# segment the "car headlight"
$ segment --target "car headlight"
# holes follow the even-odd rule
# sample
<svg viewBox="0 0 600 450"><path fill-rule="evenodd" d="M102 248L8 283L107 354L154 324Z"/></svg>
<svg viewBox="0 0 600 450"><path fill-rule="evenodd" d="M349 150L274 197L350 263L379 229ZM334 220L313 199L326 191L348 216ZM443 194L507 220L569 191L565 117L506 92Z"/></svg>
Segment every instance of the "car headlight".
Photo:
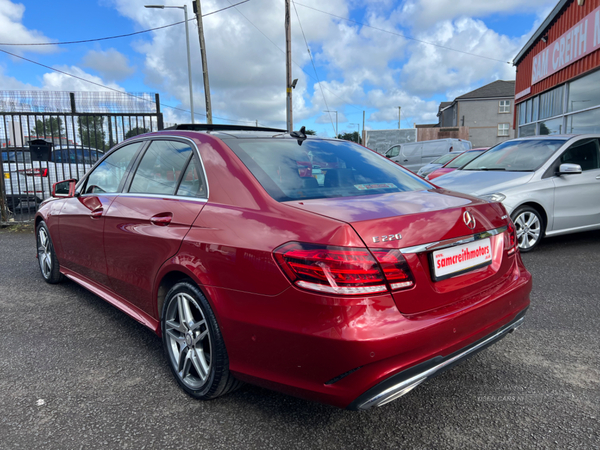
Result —
<svg viewBox="0 0 600 450"><path fill-rule="evenodd" d="M491 201L494 202L501 202L505 200L506 196L500 193L494 193L490 194L480 195L479 197L485 200Z"/></svg>

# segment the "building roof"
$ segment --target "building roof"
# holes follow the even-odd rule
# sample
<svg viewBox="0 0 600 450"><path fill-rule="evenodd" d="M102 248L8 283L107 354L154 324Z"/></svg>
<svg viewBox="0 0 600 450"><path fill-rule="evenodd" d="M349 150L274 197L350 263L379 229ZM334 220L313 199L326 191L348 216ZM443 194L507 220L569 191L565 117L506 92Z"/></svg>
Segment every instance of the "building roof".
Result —
<svg viewBox="0 0 600 450"><path fill-rule="evenodd" d="M452 105L453 101L449 102L441 102L438 109L438 112L440 112L447 107L451 105Z"/></svg>
<svg viewBox="0 0 600 450"><path fill-rule="evenodd" d="M456 98L455 100L478 99L482 98L511 97L515 96L515 81L510 81L498 80Z"/></svg>
<svg viewBox="0 0 600 450"><path fill-rule="evenodd" d="M566 5L574 0L559 0L557 4L551 12L542 23L524 46L513 60L513 65L517 65L520 61L526 54L530 48L538 39L542 37L546 30L552 22L561 11Z"/></svg>

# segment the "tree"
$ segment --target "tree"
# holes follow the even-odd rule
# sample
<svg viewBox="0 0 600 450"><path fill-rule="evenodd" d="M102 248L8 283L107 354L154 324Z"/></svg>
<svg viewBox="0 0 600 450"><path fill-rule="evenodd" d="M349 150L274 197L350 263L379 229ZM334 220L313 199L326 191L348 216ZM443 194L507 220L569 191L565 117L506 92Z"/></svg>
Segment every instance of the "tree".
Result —
<svg viewBox="0 0 600 450"><path fill-rule="evenodd" d="M337 139L341 139L354 142L361 144L362 144L362 140L358 132L352 132L354 133L349 133L339 134Z"/></svg>
<svg viewBox="0 0 600 450"><path fill-rule="evenodd" d="M35 125L32 131L34 136L38 138L44 138L48 137L52 139L56 137L58 138L66 136L65 133L63 123L61 117L52 117L42 120L36 120Z"/></svg>
<svg viewBox="0 0 600 450"><path fill-rule="evenodd" d="M81 140L83 146L101 150L105 150L109 147L106 142L106 133L104 129L104 118L101 116L79 116L78 122Z"/></svg>
<svg viewBox="0 0 600 450"><path fill-rule="evenodd" d="M315 131L310 129L306 129L305 132L306 135L316 135L316 132Z"/></svg>
<svg viewBox="0 0 600 450"><path fill-rule="evenodd" d="M135 127L128 131L125 135L125 139L127 139L141 134L148 133L150 130L146 128L142 127Z"/></svg>

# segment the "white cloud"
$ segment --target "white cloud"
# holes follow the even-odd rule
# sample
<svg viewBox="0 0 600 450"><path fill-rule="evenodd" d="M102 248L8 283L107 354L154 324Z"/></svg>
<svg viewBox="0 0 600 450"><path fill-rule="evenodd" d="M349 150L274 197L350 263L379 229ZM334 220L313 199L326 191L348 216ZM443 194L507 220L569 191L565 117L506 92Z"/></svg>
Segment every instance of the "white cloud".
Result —
<svg viewBox="0 0 600 450"><path fill-rule="evenodd" d="M24 83L16 79L16 78L5 75L5 71L4 67L0 66L0 86L2 86L2 90L29 90L36 89L35 87L29 84Z"/></svg>
<svg viewBox="0 0 600 450"><path fill-rule="evenodd" d="M0 0L0 42L5 43L29 43L50 42L50 40L39 31L27 29L21 22L25 11L25 5L18 3L14 3L9 0ZM14 53L21 53L25 51L41 53L48 53L56 51L56 46L29 46L25 47L19 46L9 46Z"/></svg>
<svg viewBox="0 0 600 450"><path fill-rule="evenodd" d="M368 94L368 104L379 110L368 117L369 121L388 122L398 121L398 106L402 107L401 112L403 127L407 126L403 118L410 118L419 123L433 123L437 122L437 117L438 103L434 101L424 101L419 97L408 93L399 89L394 89L386 91L379 89L373 89Z"/></svg>
<svg viewBox="0 0 600 450"><path fill-rule="evenodd" d="M43 75L43 84L42 89L58 91L107 91L102 87L62 73L54 72L50 72ZM121 87L114 83L105 82L102 78L87 73L82 69L76 66L56 66L55 68L62 71L90 81L122 91L126 91Z"/></svg>
<svg viewBox="0 0 600 450"><path fill-rule="evenodd" d="M252 0L254 2L238 7L245 18L234 8L205 17L204 22L210 83L214 115L253 122L258 119L260 123L281 126L285 123L285 51L284 3L271 0ZM179 100L183 108L189 108L185 35L183 27L174 27L154 32L150 41L138 41L133 48L145 55L145 80L148 85L166 92ZM294 113L298 118L307 117L306 101L310 98L306 94L315 80L303 36L295 12L292 7L292 49L293 67L293 78L299 78L297 87L294 91ZM320 53L322 41L339 39L339 27L334 18L297 5L298 11L304 32L315 57ZM141 27L154 27L181 20L181 12L176 10L148 10L143 8L144 0L113 0L114 5L120 13L135 20ZM194 99L196 111L204 111L203 82L197 32L192 21L190 38L193 66ZM348 12L345 0L332 0L327 6L342 16ZM223 8L223 2L207 0L202 3L203 13ZM319 6L317 0L304 0L309 5ZM297 66L305 67L309 77ZM325 79L327 74L319 74Z"/></svg>
<svg viewBox="0 0 600 450"><path fill-rule="evenodd" d="M326 102L316 80L293 6L292 11L293 60L305 70L293 65L293 78L299 79L294 95L294 123L313 118L319 123L331 121L322 111L328 109L339 111L339 123L348 123L345 114L356 120L351 114L354 104L360 110L376 110L369 116L372 121L397 121L397 105L403 106L403 116L417 122L435 122L438 102L428 101L433 95L463 93L497 79L514 79L514 70L510 64L475 57L419 43L343 20L297 5L298 13L314 59L318 65ZM204 21L213 110L215 116L282 127L285 122L285 67L284 2L272 0L253 0L247 4L208 16ZM525 37L509 37L489 29L483 20L473 18L526 11L539 12L556 0L532 0L524 6L517 0L506 0L502 2L462 0L406 0L401 3L390 0L302 0L308 5L344 17L350 17L353 11L366 11L361 21L377 28L394 31L445 46L509 62L524 42ZM143 72L146 85L163 93L165 101L189 110L189 98L184 27L179 26L156 31L135 42L133 48L145 57ZM133 20L139 28L150 28L182 20L181 10L150 10L144 8L145 0L104 0L112 3L120 14ZM194 22L190 22L195 112L204 112L203 83L197 32ZM220 0L202 0L203 13L223 8L229 4ZM163 109L174 120L189 120L184 113ZM110 79L108 73L100 71L103 77Z"/></svg>
<svg viewBox="0 0 600 450"><path fill-rule="evenodd" d="M92 69L100 73L101 76L109 80L122 80L129 77L135 72L135 68L130 66L128 58L114 48L103 51L90 50L83 58L83 65Z"/></svg>
<svg viewBox="0 0 600 450"><path fill-rule="evenodd" d="M404 88L415 94L427 97L436 93L460 90L467 92L475 85L479 86L498 79L510 80L515 78L515 68L508 63L521 47L522 39L511 39L487 28L483 21L466 18L462 18L453 22L447 21L436 24L435 32L418 34L417 38L431 42L443 47L461 49L462 51L494 59L494 60L477 57L421 43L413 44L412 55L402 69L401 81Z"/></svg>

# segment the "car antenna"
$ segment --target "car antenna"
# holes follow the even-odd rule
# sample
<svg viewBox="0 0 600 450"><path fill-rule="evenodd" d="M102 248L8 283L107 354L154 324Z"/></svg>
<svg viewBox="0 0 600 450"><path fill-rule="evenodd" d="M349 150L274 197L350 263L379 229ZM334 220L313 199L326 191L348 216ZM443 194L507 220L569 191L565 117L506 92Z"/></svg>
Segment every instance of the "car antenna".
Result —
<svg viewBox="0 0 600 450"><path fill-rule="evenodd" d="M298 142L298 145L302 146L303 141L307 139L306 130L305 126L302 126L300 130L298 131L293 131L289 134L293 137L297 138Z"/></svg>

